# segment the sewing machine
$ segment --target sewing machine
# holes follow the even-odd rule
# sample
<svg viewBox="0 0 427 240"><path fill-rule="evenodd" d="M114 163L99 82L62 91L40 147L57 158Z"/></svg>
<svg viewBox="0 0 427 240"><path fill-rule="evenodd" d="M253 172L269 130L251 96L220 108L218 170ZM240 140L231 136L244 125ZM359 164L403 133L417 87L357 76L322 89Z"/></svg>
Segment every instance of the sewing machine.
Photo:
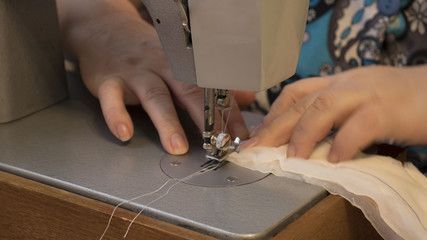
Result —
<svg viewBox="0 0 427 240"><path fill-rule="evenodd" d="M229 90L259 91L273 86L294 74L302 42L309 1L276 0L142 0L151 16L176 79L195 84L205 89L204 102L205 116L205 127L203 133L203 147L207 152L207 158L216 161L222 161L227 154L237 149L239 145L239 137L233 140L229 134L224 132L217 133L214 128L215 120L215 108L219 110L222 118L224 110L230 107L230 101Z"/></svg>
<svg viewBox="0 0 427 240"><path fill-rule="evenodd" d="M106 126L99 107L99 102L91 96L77 75L69 73L65 79L56 19L55 0L0 0L0 104L0 203L0 239L15 239L49 238L58 239L97 239L105 228L114 206L126 199L134 198L136 194L151 192L169 179L159 167L159 159L172 157L164 152L150 119L140 107L130 108L132 116L136 123L134 139L124 145L113 137ZM113 220L110 235L114 239L122 238L125 228L138 211L145 209L144 216L130 232L129 239L168 239L172 238L207 239L211 236L221 239L266 239L276 235L275 239L311 239L315 238L336 239L354 238L371 239L367 233L367 222L362 213L348 215L352 208L343 199L333 200L322 188L294 180L270 175L259 181L237 187L201 187L194 184L179 184L163 199L152 205L147 197L121 206ZM209 88L258 90L273 84L257 75L250 78L255 71L261 73L268 66L273 69L280 68L262 58L259 43L251 44L256 50L249 54L259 53L252 60L257 62L250 66L247 58L241 65L236 62L234 74L220 62L225 54L231 55L221 61L235 60L235 53L220 52L231 47L216 49L207 47L206 54L213 54L209 60L219 62L204 66L212 68L201 77L203 58L200 62L196 57L203 53L197 47L200 42L197 37L197 23L209 25L201 20L206 11L193 11L196 5L207 1L199 0L183 5L188 6L191 26L192 48L178 47L178 41L169 36L172 49L164 45L177 79L197 80L199 86ZM155 8L160 12L153 14L155 25L166 23L169 17L174 16L177 24L173 28L182 33L181 18L175 7L180 7L175 1L154 0L145 2L150 9ZM285 6L291 0L268 0L270 8L282 6L277 12L284 11L281 16L268 15L273 19L289 19L288 37L294 38L291 43L299 42L301 35L295 34L304 28L298 28L293 17L300 9ZM249 27L259 28L253 24L261 22L254 3L263 1L243 0L211 0L219 6L214 6L217 12L226 12L228 5L252 3L244 12L251 11L253 23L247 23ZM189 118L182 121L190 141L190 145L203 152L203 148L197 148L201 136ZM236 179L234 169L231 175L218 176L232 166L228 164L215 172L214 180L223 180L225 184L244 183L242 178ZM223 20L242 24L249 19L240 19L244 14L238 14ZM283 50L287 49L296 55L289 59L296 62L297 45L286 43ZM274 44L270 45L270 60L274 60ZM289 69L289 76L293 70L292 64L281 66ZM276 81L286 77L287 73L272 79ZM282 52L277 58L290 56ZM277 41L282 41L284 36L278 35ZM160 6L169 2L170 8ZM167 165L177 162L163 161ZM175 15L166 14L170 9ZM272 27L270 35L277 30ZM217 81L226 81L224 86ZM273 61L282 65L284 61ZM171 54L175 56L175 61L171 59ZM227 83L231 79L237 83ZM263 82L263 87L255 82ZM252 115L245 120L253 120Z"/></svg>

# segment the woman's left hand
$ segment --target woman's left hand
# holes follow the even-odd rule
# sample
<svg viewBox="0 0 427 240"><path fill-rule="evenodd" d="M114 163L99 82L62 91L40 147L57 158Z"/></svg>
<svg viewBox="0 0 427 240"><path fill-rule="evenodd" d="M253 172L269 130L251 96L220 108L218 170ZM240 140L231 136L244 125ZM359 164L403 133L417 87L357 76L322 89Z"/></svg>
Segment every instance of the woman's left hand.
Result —
<svg viewBox="0 0 427 240"><path fill-rule="evenodd" d="M308 158L318 142L325 138L334 126L339 128L334 139L329 155L329 161L336 162L352 158L358 151L363 149L372 143L385 140L410 144L427 144L427 130L426 126L427 112L427 66L408 67L402 68L378 66L372 66L355 69L331 76L305 79L286 86L263 121L256 129L250 140L242 147L261 146L278 146L289 142L287 156L291 157Z"/></svg>

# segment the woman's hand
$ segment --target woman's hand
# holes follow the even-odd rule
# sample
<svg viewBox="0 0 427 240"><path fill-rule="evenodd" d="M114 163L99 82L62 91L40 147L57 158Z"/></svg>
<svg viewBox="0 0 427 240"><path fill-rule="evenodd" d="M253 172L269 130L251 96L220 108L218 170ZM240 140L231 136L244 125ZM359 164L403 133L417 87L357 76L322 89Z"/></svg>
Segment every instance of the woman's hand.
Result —
<svg viewBox="0 0 427 240"><path fill-rule="evenodd" d="M305 79L286 86L279 97L274 103L269 113L258 127L252 137L244 146L278 146L289 142L287 156L292 157L308 158L317 143L327 136L333 127L339 127L333 142L329 156L329 161L336 162L352 158L357 152L377 141L390 141L411 144L427 144L427 129L426 125L427 113L427 66L422 66L401 68L377 66L356 69L331 76Z"/></svg>
<svg viewBox="0 0 427 240"><path fill-rule="evenodd" d="M83 80L90 92L99 99L105 120L111 132L122 141L128 141L133 136L133 123L124 105L128 104L135 105L140 103L152 120L159 134L163 146L170 154L184 154L188 149L188 142L176 113L174 102L186 109L199 128L203 130L204 118L204 112L203 108L204 94L202 89L194 85L175 80L165 56L156 32L153 26L142 20L138 13L127 0L118 1L100 0L87 1L83 0L59 0L58 6L63 38L71 53L77 57ZM230 119L229 128L233 135L247 137L248 133L237 105L234 105Z"/></svg>

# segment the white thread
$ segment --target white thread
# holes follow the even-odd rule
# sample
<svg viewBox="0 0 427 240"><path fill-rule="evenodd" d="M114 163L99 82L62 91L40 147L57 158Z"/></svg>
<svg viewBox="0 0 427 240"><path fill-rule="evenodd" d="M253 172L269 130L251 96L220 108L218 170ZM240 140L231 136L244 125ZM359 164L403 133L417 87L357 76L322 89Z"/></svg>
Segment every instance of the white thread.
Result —
<svg viewBox="0 0 427 240"><path fill-rule="evenodd" d="M148 196L156 193L163 189L170 181L178 181L168 188L168 189L165 194L164 194L150 202L143 208L141 210L133 219L129 225L125 234L123 238L126 238L131 226L136 219L148 206L166 196L172 188L176 186L177 184L192 178L193 177L201 174L206 173L214 169L218 166L218 163L215 167L215 165L206 167L191 174L183 178L179 179L170 179L166 181L163 185L154 191L140 195L136 197L124 201L115 206L115 207L112 212L106 227L103 233L100 238L100 240L102 240L108 230L115 212L119 206L133 201L145 196Z"/></svg>
<svg viewBox="0 0 427 240"><path fill-rule="evenodd" d="M145 205L131 221L129 224L127 229L123 237L124 238L126 238L127 235L130 230L131 227L138 216L149 206L153 203L159 200L165 196L168 195L169 191L179 183L181 182L177 182L168 188L168 189L165 193L152 201Z"/></svg>
<svg viewBox="0 0 427 240"><path fill-rule="evenodd" d="M168 196L169 191L178 184L186 180L190 179L195 176L206 173L216 168L219 164L219 163L215 166L209 166L190 175L184 178L177 180L179 181L173 184L173 185L169 187L165 194L162 195L150 202L143 208L139 211L137 215L133 218L129 225L125 234L123 238L126 238L127 235L130 229L130 228L136 219L148 206L166 196L167 194Z"/></svg>
<svg viewBox="0 0 427 240"><path fill-rule="evenodd" d="M231 97L230 106L228 113L227 119L225 123L225 125L223 131L224 133L224 131L227 127L231 113L232 107L234 103L234 97Z"/></svg>
<svg viewBox="0 0 427 240"><path fill-rule="evenodd" d="M115 207L112 212L106 227L101 237L100 236L100 240L102 240L108 229L110 225L115 212L119 206L124 205L122 204L128 203L135 200L139 199L139 198L153 194L159 191L166 185L171 181L173 181L176 179L170 179L166 181L161 187L154 191L141 195L138 196L128 200L122 202L115 206Z"/></svg>
<svg viewBox="0 0 427 240"><path fill-rule="evenodd" d="M221 132L224 132L225 131L224 120L224 116L223 118L224 114L224 110L222 109L220 110L219 111L221 122Z"/></svg>

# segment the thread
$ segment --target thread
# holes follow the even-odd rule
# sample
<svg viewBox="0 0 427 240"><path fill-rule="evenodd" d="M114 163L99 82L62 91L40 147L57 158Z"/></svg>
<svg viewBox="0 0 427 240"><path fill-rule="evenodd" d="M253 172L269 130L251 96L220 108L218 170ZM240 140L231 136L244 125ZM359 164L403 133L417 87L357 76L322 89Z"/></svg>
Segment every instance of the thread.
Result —
<svg viewBox="0 0 427 240"><path fill-rule="evenodd" d="M210 165L187 176L183 178L179 179L170 179L165 182L162 186L155 190L151 192L140 195L130 199L124 201L116 205L113 210L110 216L109 220L105 229L103 233L100 238L100 240L102 240L109 228L111 224L112 219L117 208L122 205L136 200L140 198L154 194L162 190L169 182L174 181L178 181L171 186L170 186L166 192L157 198L145 205L132 220L129 225L123 237L125 239L127 235L130 230L131 227L138 216L149 206L169 194L170 190L172 189L178 184L182 182L190 179L194 177L208 172L218 167L219 163L216 164Z"/></svg>
<svg viewBox="0 0 427 240"><path fill-rule="evenodd" d="M103 233L100 238L100 240L102 240L106 233L110 225L115 212L117 209L119 207L124 204L131 202L145 196L148 196L156 193L159 191L166 185L171 181L173 181L176 179L170 179L164 183L161 187L154 191L141 195L138 196L122 202L117 205L116 205L111 214L109 220L105 229Z"/></svg>
<svg viewBox="0 0 427 240"><path fill-rule="evenodd" d="M225 123L225 125L223 131L224 132L226 128L227 128L231 113L233 104L234 104L234 98L235 97L231 96L230 107L228 112L227 119Z"/></svg>

